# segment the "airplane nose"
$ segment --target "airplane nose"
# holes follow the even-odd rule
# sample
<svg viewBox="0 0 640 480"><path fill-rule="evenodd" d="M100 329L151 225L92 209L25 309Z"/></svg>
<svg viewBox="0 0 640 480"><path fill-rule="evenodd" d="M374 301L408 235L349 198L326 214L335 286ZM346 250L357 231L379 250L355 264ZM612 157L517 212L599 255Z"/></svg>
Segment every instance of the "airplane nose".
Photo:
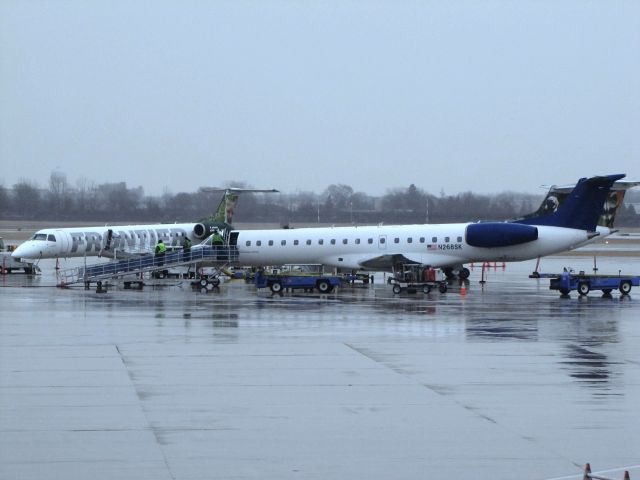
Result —
<svg viewBox="0 0 640 480"><path fill-rule="evenodd" d="M24 258L36 258L38 255L37 246L35 249L32 245L26 244L19 245L11 254L12 258L17 258L15 259Z"/></svg>

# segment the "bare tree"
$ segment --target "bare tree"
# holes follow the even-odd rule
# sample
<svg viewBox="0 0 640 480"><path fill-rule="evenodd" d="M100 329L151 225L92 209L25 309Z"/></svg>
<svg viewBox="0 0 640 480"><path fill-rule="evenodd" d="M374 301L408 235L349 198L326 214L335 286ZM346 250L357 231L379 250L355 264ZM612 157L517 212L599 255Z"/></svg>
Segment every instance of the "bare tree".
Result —
<svg viewBox="0 0 640 480"><path fill-rule="evenodd" d="M14 211L21 217L30 219L37 218L41 206L40 199L41 197L37 185L26 179L21 179L18 183L14 185L12 190L13 204Z"/></svg>

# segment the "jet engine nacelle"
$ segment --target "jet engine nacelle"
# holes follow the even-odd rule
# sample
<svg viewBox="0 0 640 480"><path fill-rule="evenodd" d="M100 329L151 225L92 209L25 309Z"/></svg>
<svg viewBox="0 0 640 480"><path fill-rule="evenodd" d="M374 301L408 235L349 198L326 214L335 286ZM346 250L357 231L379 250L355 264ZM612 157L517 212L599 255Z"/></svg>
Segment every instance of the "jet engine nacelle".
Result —
<svg viewBox="0 0 640 480"><path fill-rule="evenodd" d="M230 230L230 225L223 222L213 221L202 221L194 225L193 232L193 236L198 239L202 239L206 238L213 233L216 228L221 233Z"/></svg>
<svg viewBox="0 0 640 480"><path fill-rule="evenodd" d="M210 235L214 231L212 230L218 226L212 223L199 223L194 226L193 231L193 235L198 239L203 239Z"/></svg>
<svg viewBox="0 0 640 480"><path fill-rule="evenodd" d="M534 226L521 224L489 222L487 223L478 223L468 225L466 229L466 241L470 246L485 248L504 247L522 244L538 239L538 228Z"/></svg>

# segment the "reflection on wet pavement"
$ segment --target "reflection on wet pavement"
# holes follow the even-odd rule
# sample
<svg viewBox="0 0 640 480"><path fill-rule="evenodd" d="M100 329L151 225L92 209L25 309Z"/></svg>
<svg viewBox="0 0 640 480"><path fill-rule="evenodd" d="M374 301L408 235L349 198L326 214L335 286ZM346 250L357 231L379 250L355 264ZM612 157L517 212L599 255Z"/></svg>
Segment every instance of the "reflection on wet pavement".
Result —
<svg viewBox="0 0 640 480"><path fill-rule="evenodd" d="M374 288L348 287L329 295L300 293L275 296L234 281L211 293L195 292L179 282L138 291L112 288L103 294L77 289L56 290L52 275L35 278L13 275L0 280L0 478L268 478L422 478L427 471L435 478L548 478L576 474L587 460L603 469L639 463L640 423L636 405L640 404L640 306L633 291L630 298L603 298L593 292L586 298L562 298L548 290L548 280L528 280L533 262L490 271L483 288L475 271L463 296L454 281L449 292L394 296L379 276ZM589 257L545 259L546 270L559 270L569 262L591 265ZM617 269L620 259L601 260L600 269ZM640 260L624 258L625 266L640 272Z"/></svg>

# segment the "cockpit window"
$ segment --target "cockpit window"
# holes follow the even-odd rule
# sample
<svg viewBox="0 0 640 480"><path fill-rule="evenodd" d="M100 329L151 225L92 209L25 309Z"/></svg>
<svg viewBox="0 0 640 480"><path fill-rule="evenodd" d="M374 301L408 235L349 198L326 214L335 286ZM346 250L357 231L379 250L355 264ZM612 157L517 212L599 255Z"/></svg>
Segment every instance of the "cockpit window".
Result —
<svg viewBox="0 0 640 480"><path fill-rule="evenodd" d="M56 242L56 239L54 235L53 234L49 234L47 240L51 242Z"/></svg>
<svg viewBox="0 0 640 480"><path fill-rule="evenodd" d="M45 234L37 233L33 235L32 240L42 240L46 241L47 239L47 235Z"/></svg>

